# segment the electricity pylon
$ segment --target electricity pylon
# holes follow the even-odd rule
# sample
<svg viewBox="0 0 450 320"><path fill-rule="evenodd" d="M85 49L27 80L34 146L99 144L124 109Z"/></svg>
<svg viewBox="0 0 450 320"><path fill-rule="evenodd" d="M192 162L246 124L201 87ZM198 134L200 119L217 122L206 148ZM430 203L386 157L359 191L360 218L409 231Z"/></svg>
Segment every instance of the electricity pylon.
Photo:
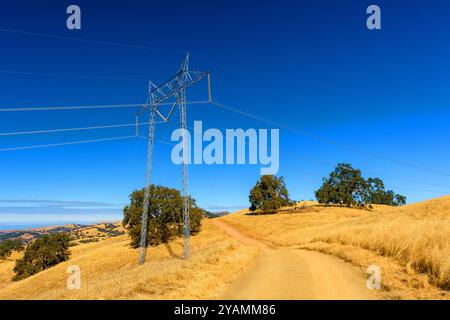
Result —
<svg viewBox="0 0 450 320"><path fill-rule="evenodd" d="M150 82L149 87L149 94L146 102L141 108L139 113L150 111L149 129L148 138L146 181L141 226L140 252L139 263L142 264L145 262L147 242L147 232L149 212L150 190L150 181L151 175L156 116L160 117L165 123L169 121L177 105L178 105L180 113L180 127L182 129L183 148L182 169L182 182L183 218L184 252L184 258L187 259L190 255L190 224L188 182L187 162L189 149L187 151L187 137L185 136L186 126L186 89L205 78L208 78L208 101L211 101L210 73L206 72L189 70L189 54L187 54L182 64L175 75L170 79L164 83L158 86ZM165 117L159 107L162 105L167 105L170 98L174 100L168 113ZM159 213L151 212L150 214L152 218L157 217Z"/></svg>

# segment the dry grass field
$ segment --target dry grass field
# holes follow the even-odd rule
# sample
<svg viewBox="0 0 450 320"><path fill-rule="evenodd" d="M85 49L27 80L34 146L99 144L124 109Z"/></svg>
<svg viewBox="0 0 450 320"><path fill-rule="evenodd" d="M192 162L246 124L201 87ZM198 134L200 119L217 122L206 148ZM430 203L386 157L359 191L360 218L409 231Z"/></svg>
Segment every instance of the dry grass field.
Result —
<svg viewBox="0 0 450 320"><path fill-rule="evenodd" d="M300 248L318 251L336 256L362 268L363 272L370 265L381 266L384 299L450 299L450 196L401 207L375 206L374 210L361 210L335 206L323 206L313 202L299 203L294 207L285 208L275 215L252 215L246 209L216 220L222 221L251 238L258 239L272 247L293 249ZM180 258L182 254L182 240L177 240L168 245L149 248L147 263L142 266L137 265L138 251L130 248L127 235L117 236L98 242L80 244L71 248L72 254L70 260L19 282L12 282L14 259L19 258L17 254L10 260L0 262L0 299L218 299L246 268L257 258L259 250L228 235L211 220L204 220L202 231L192 239L192 258L186 261ZM66 289L67 269L69 265L77 265L81 267L82 290Z"/></svg>
<svg viewBox="0 0 450 320"><path fill-rule="evenodd" d="M137 266L138 250L128 248L129 240L126 235L112 238L96 243L81 244L72 248L72 257L67 261L24 280L14 283L10 281L14 264L11 260L0 263L0 299L190 299L211 299L219 297L225 289L257 255L257 250L246 246L229 237L209 221L205 219L202 231L192 239L192 258L187 261L180 258L182 254L182 241L178 240L167 246L162 245L155 248L149 248L146 265ZM78 265L81 269L82 288L78 290L66 289L67 269L69 265Z"/></svg>
<svg viewBox="0 0 450 320"><path fill-rule="evenodd" d="M11 283L11 279L14 275L13 269L15 265L15 259L17 259L21 258L22 254L21 254L14 252L9 259L5 260L0 260L0 290L5 287Z"/></svg>
<svg viewBox="0 0 450 320"><path fill-rule="evenodd" d="M390 298L450 298L450 196L402 207L376 206L372 211L353 209L342 207L328 207L311 203L297 204L296 209L283 211L274 215L250 215L244 210L222 219L251 236L272 242L275 246L305 248L322 251L339 257L365 268L373 263L382 267L382 283Z"/></svg>

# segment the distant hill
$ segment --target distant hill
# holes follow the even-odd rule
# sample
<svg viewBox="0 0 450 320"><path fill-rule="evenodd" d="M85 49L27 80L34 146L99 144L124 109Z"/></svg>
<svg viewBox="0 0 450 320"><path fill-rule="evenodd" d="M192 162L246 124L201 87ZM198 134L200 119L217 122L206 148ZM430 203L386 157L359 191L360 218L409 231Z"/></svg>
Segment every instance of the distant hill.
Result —
<svg viewBox="0 0 450 320"><path fill-rule="evenodd" d="M91 225L68 224L63 226L54 226L39 228L33 228L21 230L16 230L0 231L0 241L11 239L20 239L25 243L30 243L33 239L42 237L46 235L57 233L69 233L74 243L96 241L121 235L125 233L119 221L114 223L102 223Z"/></svg>
<svg viewBox="0 0 450 320"><path fill-rule="evenodd" d="M227 211L211 212L206 211L205 214L207 218L216 218L225 216L230 214L231 213Z"/></svg>

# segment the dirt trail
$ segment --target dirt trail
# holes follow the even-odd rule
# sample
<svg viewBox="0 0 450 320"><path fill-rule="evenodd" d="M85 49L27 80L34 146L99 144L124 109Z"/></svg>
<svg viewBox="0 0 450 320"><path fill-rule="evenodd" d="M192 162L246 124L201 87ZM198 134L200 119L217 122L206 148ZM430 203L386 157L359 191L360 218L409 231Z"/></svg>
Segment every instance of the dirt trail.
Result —
<svg viewBox="0 0 450 320"><path fill-rule="evenodd" d="M253 265L246 270L228 290L224 295L223 299L240 300L253 299L257 300L272 299L336 299L340 300L355 299L378 299L377 293L366 288L366 282L359 269L337 258L316 252L296 249L277 249L263 242L244 235L222 220L213 219L214 223L231 237L248 245L256 246L262 252Z"/></svg>

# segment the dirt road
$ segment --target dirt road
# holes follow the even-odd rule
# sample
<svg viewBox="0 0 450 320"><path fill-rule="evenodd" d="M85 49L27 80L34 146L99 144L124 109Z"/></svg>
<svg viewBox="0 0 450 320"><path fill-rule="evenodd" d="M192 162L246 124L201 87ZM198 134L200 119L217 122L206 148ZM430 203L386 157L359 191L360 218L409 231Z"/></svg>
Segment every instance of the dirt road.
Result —
<svg viewBox="0 0 450 320"><path fill-rule="evenodd" d="M277 249L259 240L251 238L243 234L222 220L214 219L214 224L220 228L230 236L248 245L256 246L262 252L253 265L246 270L228 290L222 298L231 300L266 299L336 299L340 300L353 299L377 299L377 292L367 289L365 279L359 269L337 258L316 252L296 249Z"/></svg>

